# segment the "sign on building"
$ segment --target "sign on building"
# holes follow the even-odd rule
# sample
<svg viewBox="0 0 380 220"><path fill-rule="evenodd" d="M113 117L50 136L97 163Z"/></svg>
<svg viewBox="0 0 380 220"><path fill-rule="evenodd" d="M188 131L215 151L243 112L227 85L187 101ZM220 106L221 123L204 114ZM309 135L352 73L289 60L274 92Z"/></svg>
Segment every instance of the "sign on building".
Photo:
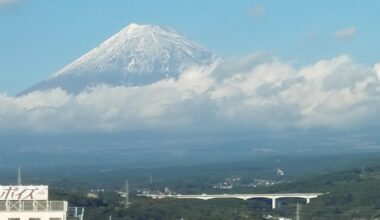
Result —
<svg viewBox="0 0 380 220"><path fill-rule="evenodd" d="M48 186L0 186L0 200L48 200Z"/></svg>

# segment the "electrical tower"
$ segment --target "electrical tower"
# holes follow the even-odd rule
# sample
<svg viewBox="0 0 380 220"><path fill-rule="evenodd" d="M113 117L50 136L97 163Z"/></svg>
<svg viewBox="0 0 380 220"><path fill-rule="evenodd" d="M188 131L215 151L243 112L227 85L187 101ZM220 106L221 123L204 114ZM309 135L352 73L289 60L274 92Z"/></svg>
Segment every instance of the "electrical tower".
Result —
<svg viewBox="0 0 380 220"><path fill-rule="evenodd" d="M125 191L126 189L125 194L125 205L124 203L125 208L129 208L131 204L129 200L129 183L127 179L126 183L125 188L126 186Z"/></svg>
<svg viewBox="0 0 380 220"><path fill-rule="evenodd" d="M300 204L298 203L297 202L296 215L296 220L301 220L300 216L301 208L302 208Z"/></svg>
<svg viewBox="0 0 380 220"><path fill-rule="evenodd" d="M18 167L18 176L17 185L20 186L22 185L21 174L21 169L22 168Z"/></svg>

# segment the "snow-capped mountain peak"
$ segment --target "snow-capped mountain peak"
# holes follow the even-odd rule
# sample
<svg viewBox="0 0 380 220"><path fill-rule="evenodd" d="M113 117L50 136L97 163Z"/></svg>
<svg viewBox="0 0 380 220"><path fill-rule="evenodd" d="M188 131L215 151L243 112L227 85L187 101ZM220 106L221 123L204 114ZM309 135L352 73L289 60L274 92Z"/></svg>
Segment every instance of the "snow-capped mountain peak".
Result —
<svg viewBox="0 0 380 220"><path fill-rule="evenodd" d="M119 32L108 39L92 50L57 72L48 79L34 86L26 91L43 90L59 87L69 92L76 93L81 91L91 86L102 84L135 86L149 84L167 78L176 78L187 68L193 65L210 65L216 58L212 53L174 31L173 29L169 28L151 25L140 25L132 23Z"/></svg>

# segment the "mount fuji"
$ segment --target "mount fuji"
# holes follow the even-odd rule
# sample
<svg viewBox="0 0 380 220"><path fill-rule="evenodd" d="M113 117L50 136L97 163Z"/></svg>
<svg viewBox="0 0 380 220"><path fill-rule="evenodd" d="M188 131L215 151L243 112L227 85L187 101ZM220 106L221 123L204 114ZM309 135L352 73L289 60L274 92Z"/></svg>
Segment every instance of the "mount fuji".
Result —
<svg viewBox="0 0 380 220"><path fill-rule="evenodd" d="M57 72L47 79L33 86L21 93L24 94L34 91L50 90L58 87L70 93L76 94L88 88L95 86L104 84L112 86L138 86L150 84L168 78L177 78L185 69L195 65L202 66L209 65L216 60L216 56L212 53L186 38L170 28L151 25L139 25L133 23L105 41L95 48Z"/></svg>

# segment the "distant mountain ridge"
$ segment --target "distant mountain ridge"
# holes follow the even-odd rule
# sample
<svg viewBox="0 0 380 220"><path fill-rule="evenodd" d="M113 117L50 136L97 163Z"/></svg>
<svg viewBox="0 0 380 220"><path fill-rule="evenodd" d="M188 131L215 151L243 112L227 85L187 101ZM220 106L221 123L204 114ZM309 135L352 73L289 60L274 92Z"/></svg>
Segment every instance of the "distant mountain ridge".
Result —
<svg viewBox="0 0 380 220"><path fill-rule="evenodd" d="M167 78L176 78L187 68L194 65L198 65L202 66L210 64L217 59L214 54L195 43L189 40L170 28L151 25L139 25L133 23L105 41L101 44L54 74L49 78L33 86L22 93L23 94L38 90L47 90L60 87L70 93L79 93L87 88L101 84L116 86L122 85L131 86L147 85Z"/></svg>

